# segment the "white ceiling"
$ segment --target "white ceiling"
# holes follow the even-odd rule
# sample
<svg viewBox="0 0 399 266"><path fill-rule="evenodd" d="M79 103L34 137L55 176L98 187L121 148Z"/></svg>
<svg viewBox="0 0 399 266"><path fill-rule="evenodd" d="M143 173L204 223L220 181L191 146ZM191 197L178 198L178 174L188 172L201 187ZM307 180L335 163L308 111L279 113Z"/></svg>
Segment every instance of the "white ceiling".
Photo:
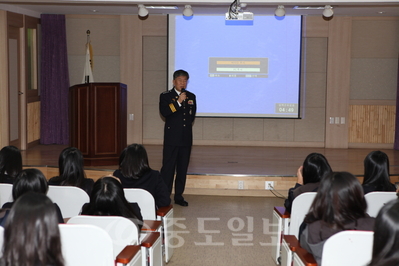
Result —
<svg viewBox="0 0 399 266"><path fill-rule="evenodd" d="M187 0L163 1L149 0L145 1L117 0L13 0L0 0L0 9L11 11L38 17L41 13L52 14L103 14L112 15L137 14L138 11L137 4L151 5L155 6L164 5L174 5L179 8L175 10L159 10L149 9L149 15L155 14L182 13L185 5L189 4L193 7L194 14L225 14L233 0L221 0L215 1L207 0L199 1ZM360 1L356 0L348 1L341 0L329 1L300 0L284 1L279 0L271 1L254 0L246 1L241 0L241 3L247 3L247 7L243 10L252 12L256 15L273 15L277 5L284 5L286 10L286 15L321 15L322 10L303 10L293 9L294 6L323 6L328 4L333 6L334 16L399 16L399 1L395 0L377 1L379 0Z"/></svg>

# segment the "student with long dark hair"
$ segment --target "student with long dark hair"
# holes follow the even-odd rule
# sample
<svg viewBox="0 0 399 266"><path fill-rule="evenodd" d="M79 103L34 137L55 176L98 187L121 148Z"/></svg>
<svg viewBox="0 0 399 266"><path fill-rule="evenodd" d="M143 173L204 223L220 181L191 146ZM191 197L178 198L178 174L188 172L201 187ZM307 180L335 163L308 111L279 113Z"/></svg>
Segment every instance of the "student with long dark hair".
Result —
<svg viewBox="0 0 399 266"><path fill-rule="evenodd" d="M399 200L394 200L383 206L376 218L374 229L374 237L373 244L372 259L369 266L394 266L399 265Z"/></svg>
<svg viewBox="0 0 399 266"><path fill-rule="evenodd" d="M389 159L386 153L379 151L373 151L368 154L364 160L364 177L362 186L365 194L375 191L396 191L395 185L391 183L389 173Z"/></svg>
<svg viewBox="0 0 399 266"><path fill-rule="evenodd" d="M59 176L53 177L48 181L49 185L70 186L78 187L86 191L90 195L94 182L94 180L86 177L84 170L84 163L83 156L80 150L74 147L67 147L60 153L59 160Z"/></svg>
<svg viewBox="0 0 399 266"><path fill-rule="evenodd" d="M119 180L112 176L104 176L96 181L93 188L90 198L90 202L83 205L81 215L115 216L120 216L131 219L138 227L140 232L143 223L143 219L140 210L137 203L129 203L126 199L124 193L123 188Z"/></svg>
<svg viewBox="0 0 399 266"><path fill-rule="evenodd" d="M4 146L0 151L0 183L7 183L11 184L13 183L15 178L22 170L22 158L20 150L17 147L13 146Z"/></svg>
<svg viewBox="0 0 399 266"><path fill-rule="evenodd" d="M143 145L137 144L131 144L122 151L119 160L119 170L114 171L113 175L118 178L119 178L124 188L140 188L146 190L151 193L154 198L156 206L159 207L169 206L171 203L170 195L167 187L159 171L151 169L149 165L147 153Z"/></svg>
<svg viewBox="0 0 399 266"><path fill-rule="evenodd" d="M301 226L300 235L300 241L301 247L312 253L318 264L320 266L322 252L325 241L334 234L344 230L373 230L375 218L370 218L366 212L367 204L364 198L363 190L359 181L351 174L347 172L334 172L323 179L320 185L315 198L310 208L309 212L305 217L304 222L304 226Z"/></svg>
<svg viewBox="0 0 399 266"><path fill-rule="evenodd" d="M32 266L64 266L64 260L62 254L60 233L58 223L56 210L53 203L45 194L29 192L18 198L10 212L5 225L4 234L3 254L0 265L5 266L13 266L17 265Z"/></svg>
<svg viewBox="0 0 399 266"><path fill-rule="evenodd" d="M40 170L33 168L28 168L30 169L25 169L20 172L15 179L12 189L12 194L14 202L7 202L3 204L2 209L12 209L16 200L25 194L29 192L33 192L42 194L46 196L48 189L48 184L46 178ZM54 203L57 215L58 221L60 223L64 223L63 217L60 209L58 205ZM1 224L2 225L4 224L4 220ZM7 219L6 217L3 219Z"/></svg>
<svg viewBox="0 0 399 266"><path fill-rule="evenodd" d="M320 184L320 181L326 176L332 172L332 170L325 156L319 153L311 153L306 157L302 166L298 168L297 175L297 182L295 187L289 189L288 197L285 201L284 205L287 211L291 212L292 203L297 196L303 193L308 192L316 192Z"/></svg>

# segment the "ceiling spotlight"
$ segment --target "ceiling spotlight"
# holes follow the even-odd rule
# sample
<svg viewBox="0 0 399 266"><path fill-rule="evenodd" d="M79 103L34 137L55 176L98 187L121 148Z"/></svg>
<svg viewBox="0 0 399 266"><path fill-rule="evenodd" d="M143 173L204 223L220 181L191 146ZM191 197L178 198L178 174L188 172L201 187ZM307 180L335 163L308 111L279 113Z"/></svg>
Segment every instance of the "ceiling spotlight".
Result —
<svg viewBox="0 0 399 266"><path fill-rule="evenodd" d="M278 5L278 6L275 11L275 15L279 17L281 17L285 16L285 10L284 5Z"/></svg>
<svg viewBox="0 0 399 266"><path fill-rule="evenodd" d="M139 4L138 7L139 8L138 15L141 17L146 17L148 14L149 13L145 6L141 4Z"/></svg>
<svg viewBox="0 0 399 266"><path fill-rule="evenodd" d="M333 16L333 9L330 5L326 5L323 12L323 16L328 18L329 17Z"/></svg>
<svg viewBox="0 0 399 266"><path fill-rule="evenodd" d="M193 11L191 5L185 5L184 11L183 12L183 16L189 17L193 16Z"/></svg>

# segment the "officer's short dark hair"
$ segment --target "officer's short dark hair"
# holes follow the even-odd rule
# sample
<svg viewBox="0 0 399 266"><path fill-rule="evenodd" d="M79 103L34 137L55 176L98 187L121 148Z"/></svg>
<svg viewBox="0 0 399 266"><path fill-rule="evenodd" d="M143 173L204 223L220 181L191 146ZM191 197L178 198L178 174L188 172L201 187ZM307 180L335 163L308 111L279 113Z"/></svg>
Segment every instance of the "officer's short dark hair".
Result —
<svg viewBox="0 0 399 266"><path fill-rule="evenodd" d="M188 77L186 78L189 79L189 75L187 71L180 69L181 70L176 70L173 75L173 79L177 79L175 78L182 76Z"/></svg>

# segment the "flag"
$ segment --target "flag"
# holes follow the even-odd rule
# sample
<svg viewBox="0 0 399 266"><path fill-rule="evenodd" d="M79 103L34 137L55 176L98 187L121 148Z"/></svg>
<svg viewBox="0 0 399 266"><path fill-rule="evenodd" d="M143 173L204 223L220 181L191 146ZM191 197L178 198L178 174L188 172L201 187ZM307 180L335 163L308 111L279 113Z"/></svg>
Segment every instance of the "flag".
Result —
<svg viewBox="0 0 399 266"><path fill-rule="evenodd" d="M86 53L84 70L82 83L87 83L94 82L93 73L92 74L93 62L93 56L92 49L90 41L88 41L86 45Z"/></svg>

